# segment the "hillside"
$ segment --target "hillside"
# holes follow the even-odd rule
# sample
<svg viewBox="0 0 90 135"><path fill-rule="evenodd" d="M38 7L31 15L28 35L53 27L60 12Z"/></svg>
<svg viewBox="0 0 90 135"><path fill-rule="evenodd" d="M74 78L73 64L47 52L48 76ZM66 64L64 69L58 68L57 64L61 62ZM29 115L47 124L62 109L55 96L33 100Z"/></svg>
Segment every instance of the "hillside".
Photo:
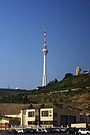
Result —
<svg viewBox="0 0 90 135"><path fill-rule="evenodd" d="M81 74L83 75L76 76L72 76L65 78L61 81L57 81L56 79L48 84L46 87L39 87L37 91L37 89L29 91L21 90L20 90L0 89L0 113L7 114L14 114L19 113L21 109L30 107L31 104L42 104L40 105L48 104L46 105L51 106L50 103L52 103L52 105L60 106L63 108L74 109L78 109L82 111L83 112L90 112L90 74Z"/></svg>

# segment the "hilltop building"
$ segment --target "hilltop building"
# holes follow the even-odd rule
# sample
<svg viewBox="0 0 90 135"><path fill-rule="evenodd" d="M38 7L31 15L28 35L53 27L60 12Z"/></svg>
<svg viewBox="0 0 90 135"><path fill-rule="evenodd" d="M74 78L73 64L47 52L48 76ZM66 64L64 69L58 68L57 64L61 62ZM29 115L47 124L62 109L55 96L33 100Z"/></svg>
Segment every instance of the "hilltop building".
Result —
<svg viewBox="0 0 90 135"><path fill-rule="evenodd" d="M80 75L81 69L82 68L78 67L76 69L76 75Z"/></svg>

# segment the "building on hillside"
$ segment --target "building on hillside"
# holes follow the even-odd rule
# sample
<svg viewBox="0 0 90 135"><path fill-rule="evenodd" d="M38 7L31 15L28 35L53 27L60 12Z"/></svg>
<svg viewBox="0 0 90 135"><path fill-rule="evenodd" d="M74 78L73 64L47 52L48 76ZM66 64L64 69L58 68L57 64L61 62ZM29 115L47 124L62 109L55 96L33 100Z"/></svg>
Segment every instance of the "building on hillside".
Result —
<svg viewBox="0 0 90 135"><path fill-rule="evenodd" d="M52 127L56 126L61 127L61 126L65 127L70 125L72 123L80 122L80 112L77 110L67 110L55 107L56 108L45 108L35 109L31 109L21 110L20 116L21 120L21 126L30 127L34 127L38 126L41 127Z"/></svg>
<svg viewBox="0 0 90 135"><path fill-rule="evenodd" d="M76 69L76 75L80 75L81 69L82 68L78 67Z"/></svg>

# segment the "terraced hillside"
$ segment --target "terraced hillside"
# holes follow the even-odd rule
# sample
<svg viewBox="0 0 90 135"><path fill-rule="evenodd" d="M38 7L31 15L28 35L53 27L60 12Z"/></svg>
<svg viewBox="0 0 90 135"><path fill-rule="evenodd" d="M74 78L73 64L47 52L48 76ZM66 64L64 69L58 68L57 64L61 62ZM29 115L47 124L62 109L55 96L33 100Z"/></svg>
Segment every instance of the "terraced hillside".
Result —
<svg viewBox="0 0 90 135"><path fill-rule="evenodd" d="M39 87L38 90L36 89L28 91L18 90L14 90L6 89L8 90L2 89L0 91L0 113L7 114L15 114L19 113L21 109L26 108L32 107L35 104L39 104L42 106L46 106L50 107L54 105L59 106L63 108L74 109L78 109L82 111L83 112L90 112L90 74L84 74L86 75L72 76L65 78L61 81L56 80L52 81L45 87Z"/></svg>

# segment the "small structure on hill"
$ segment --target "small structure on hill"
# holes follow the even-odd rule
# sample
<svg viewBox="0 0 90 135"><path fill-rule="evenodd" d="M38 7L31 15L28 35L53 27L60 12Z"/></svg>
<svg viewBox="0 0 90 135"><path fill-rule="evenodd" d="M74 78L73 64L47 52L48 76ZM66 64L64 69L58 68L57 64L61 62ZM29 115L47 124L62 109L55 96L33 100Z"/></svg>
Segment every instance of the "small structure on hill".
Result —
<svg viewBox="0 0 90 135"><path fill-rule="evenodd" d="M76 75L80 75L81 69L82 68L78 67L76 69Z"/></svg>

